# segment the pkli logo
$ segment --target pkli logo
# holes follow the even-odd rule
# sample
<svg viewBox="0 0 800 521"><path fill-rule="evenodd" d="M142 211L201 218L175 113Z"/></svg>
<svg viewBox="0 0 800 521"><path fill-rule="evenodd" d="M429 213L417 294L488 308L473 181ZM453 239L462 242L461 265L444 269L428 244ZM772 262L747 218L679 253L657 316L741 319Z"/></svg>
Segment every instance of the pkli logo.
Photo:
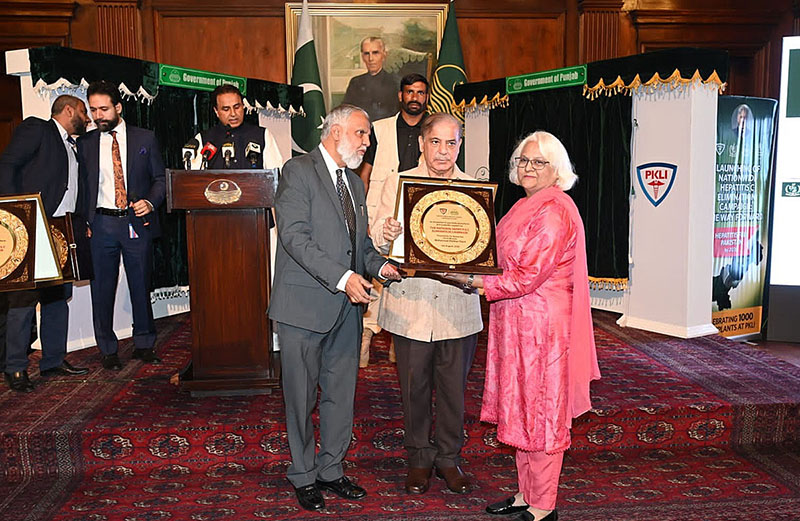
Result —
<svg viewBox="0 0 800 521"><path fill-rule="evenodd" d="M636 167L637 179L642 190L649 201L656 207L667 197L674 183L677 170L677 165L663 162L653 162L640 165Z"/></svg>

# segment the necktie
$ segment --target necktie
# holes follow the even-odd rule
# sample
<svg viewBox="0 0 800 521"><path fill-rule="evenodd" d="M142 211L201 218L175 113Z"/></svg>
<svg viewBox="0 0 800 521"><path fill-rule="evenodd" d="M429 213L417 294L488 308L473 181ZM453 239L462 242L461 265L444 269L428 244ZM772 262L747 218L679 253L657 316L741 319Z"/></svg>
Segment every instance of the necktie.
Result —
<svg viewBox="0 0 800 521"><path fill-rule="evenodd" d="M70 135L69 134L66 138L66 142L69 144L73 154L73 158L77 161L77 148L75 139Z"/></svg>
<svg viewBox="0 0 800 521"><path fill-rule="evenodd" d="M354 209L352 199L343 179L343 169L336 169L337 179L336 185L349 234L352 247L351 264L351 269L355 268L356 248L356 218Z"/></svg>
<svg viewBox="0 0 800 521"><path fill-rule="evenodd" d="M111 131L110 134L112 137L112 156L114 180L115 203L116 207L121 209L127 207L127 196L125 188L124 177L119 144L116 135L116 131Z"/></svg>

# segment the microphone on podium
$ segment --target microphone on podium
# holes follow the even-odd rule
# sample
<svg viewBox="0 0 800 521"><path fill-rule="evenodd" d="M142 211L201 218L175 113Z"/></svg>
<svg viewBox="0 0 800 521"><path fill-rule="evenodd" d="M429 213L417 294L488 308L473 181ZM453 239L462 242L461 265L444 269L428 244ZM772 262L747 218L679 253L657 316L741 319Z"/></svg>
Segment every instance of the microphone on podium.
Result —
<svg viewBox="0 0 800 521"><path fill-rule="evenodd" d="M258 168L259 159L261 158L261 146L254 142L249 142L246 147L245 151L245 155L249 162L250 162L251 168Z"/></svg>
<svg viewBox="0 0 800 521"><path fill-rule="evenodd" d="M222 145L221 150L223 155L224 161L224 168L229 169L231 166L231 162L235 155L234 144L230 142L227 142Z"/></svg>
<svg viewBox="0 0 800 521"><path fill-rule="evenodd" d="M199 145L198 139L192 138L182 147L182 152L184 167L187 171L191 169L191 162L196 156Z"/></svg>
<svg viewBox="0 0 800 521"><path fill-rule="evenodd" d="M202 165L201 169L207 169L209 161L213 158L217 151L217 147L211 143L207 142L201 151L203 159Z"/></svg>

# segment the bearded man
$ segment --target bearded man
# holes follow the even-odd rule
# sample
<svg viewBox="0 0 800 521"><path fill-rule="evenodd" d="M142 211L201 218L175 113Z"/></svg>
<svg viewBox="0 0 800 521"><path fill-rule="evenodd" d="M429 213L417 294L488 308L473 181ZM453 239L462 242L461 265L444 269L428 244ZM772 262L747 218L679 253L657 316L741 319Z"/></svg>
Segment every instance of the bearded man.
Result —
<svg viewBox="0 0 800 521"><path fill-rule="evenodd" d="M362 499L367 492L344 476L342 463L351 439L354 395L357 375L363 304L370 303L371 277L384 281L401 279L398 270L378 254L368 234L364 185L352 170L359 166L369 143L370 125L367 113L358 107L344 104L330 110L323 123L320 145L310 153L290 159L285 165L279 182L275 204L278 235L275 276L268 315L277 323L277 333L281 347L282 380L288 441L292 461L286 475L294 487L299 504L307 510L321 510L325 505L320 489L328 490L348 500ZM319 408L320 433L317 453L312 418L318 387L321 393Z"/></svg>

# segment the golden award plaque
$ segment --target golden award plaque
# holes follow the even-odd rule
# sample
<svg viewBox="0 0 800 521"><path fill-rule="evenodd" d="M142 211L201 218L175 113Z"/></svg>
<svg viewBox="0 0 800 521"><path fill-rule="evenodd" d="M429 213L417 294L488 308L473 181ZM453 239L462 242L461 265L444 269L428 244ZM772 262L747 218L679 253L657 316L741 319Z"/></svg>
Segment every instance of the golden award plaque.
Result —
<svg viewBox="0 0 800 521"><path fill-rule="evenodd" d="M22 220L16 215L4 209L0 209L0 280L5 279L19 268L25 259L28 251L29 239L27 230Z"/></svg>
<svg viewBox="0 0 800 521"><path fill-rule="evenodd" d="M403 222L403 269L419 271L452 271L468 273L495 274L503 272L497 266L494 213L493 207L495 184L457 180L441 180L425 178L400 177L397 218Z"/></svg>

